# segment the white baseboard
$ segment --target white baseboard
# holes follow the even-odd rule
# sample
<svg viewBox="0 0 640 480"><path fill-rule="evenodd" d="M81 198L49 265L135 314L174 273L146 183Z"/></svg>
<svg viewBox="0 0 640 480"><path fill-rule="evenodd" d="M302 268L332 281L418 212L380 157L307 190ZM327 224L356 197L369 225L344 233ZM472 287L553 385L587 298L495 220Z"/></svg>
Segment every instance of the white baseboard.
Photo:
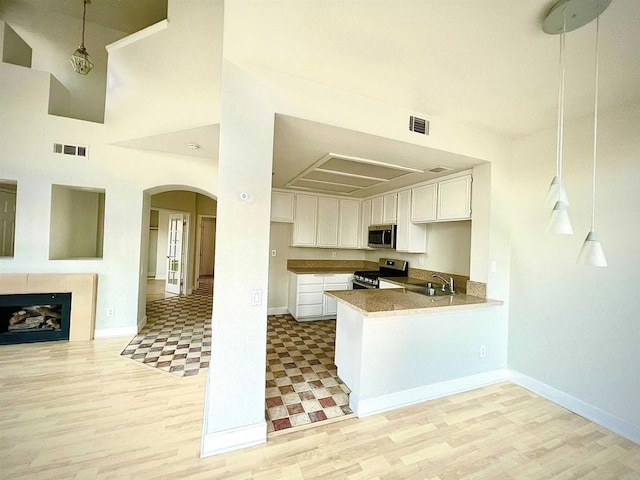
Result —
<svg viewBox="0 0 640 480"><path fill-rule="evenodd" d="M640 426L632 423L564 392L519 372L513 370L509 370L510 381L546 399L571 411L609 430L640 445Z"/></svg>
<svg viewBox="0 0 640 480"><path fill-rule="evenodd" d="M268 312L267 310L268 315L280 315L289 313L288 309L285 307L274 307L272 308L268 308Z"/></svg>
<svg viewBox="0 0 640 480"><path fill-rule="evenodd" d="M162 275L156 275L155 278L157 280L166 280L166 274Z"/></svg>
<svg viewBox="0 0 640 480"><path fill-rule="evenodd" d="M148 319L147 315L144 315L142 319L138 322L137 327L137 332L138 334L147 323L147 319Z"/></svg>
<svg viewBox="0 0 640 480"><path fill-rule="evenodd" d="M407 390L364 400L356 400L355 404L350 406L359 418L418 403L479 388L508 380L509 376L507 369L499 369L491 371Z"/></svg>
<svg viewBox="0 0 640 480"><path fill-rule="evenodd" d="M138 331L137 331L136 327L121 327L119 328L114 328L96 329L94 334L94 338L97 339L113 338L122 337L131 337L137 335Z"/></svg>
<svg viewBox="0 0 640 480"><path fill-rule="evenodd" d="M255 445L266 442L267 432L267 426L266 421L251 425L219 432L203 434L201 445L201 457L205 457L219 454Z"/></svg>

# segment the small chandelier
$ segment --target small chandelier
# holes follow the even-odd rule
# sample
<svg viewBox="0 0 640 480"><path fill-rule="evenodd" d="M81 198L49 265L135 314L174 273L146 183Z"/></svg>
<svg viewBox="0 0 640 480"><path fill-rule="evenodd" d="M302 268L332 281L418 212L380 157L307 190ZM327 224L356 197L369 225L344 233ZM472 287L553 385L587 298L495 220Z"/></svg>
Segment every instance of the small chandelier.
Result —
<svg viewBox="0 0 640 480"><path fill-rule="evenodd" d="M88 0L83 0L83 4L82 35L81 43L80 45L71 56L70 61L75 71L80 74L86 75L90 72L94 65L91 61L84 45L85 24L86 18L86 8Z"/></svg>

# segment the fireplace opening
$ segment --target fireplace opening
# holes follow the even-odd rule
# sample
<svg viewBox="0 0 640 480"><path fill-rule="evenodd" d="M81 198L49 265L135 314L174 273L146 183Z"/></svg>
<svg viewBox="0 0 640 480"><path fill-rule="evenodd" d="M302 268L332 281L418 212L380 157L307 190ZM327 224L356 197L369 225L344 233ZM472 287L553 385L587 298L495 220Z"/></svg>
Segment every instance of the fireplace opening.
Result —
<svg viewBox="0 0 640 480"><path fill-rule="evenodd" d="M0 344L11 344L69 340L71 301L71 293L50 293L46 294L24 294L0 295Z"/></svg>

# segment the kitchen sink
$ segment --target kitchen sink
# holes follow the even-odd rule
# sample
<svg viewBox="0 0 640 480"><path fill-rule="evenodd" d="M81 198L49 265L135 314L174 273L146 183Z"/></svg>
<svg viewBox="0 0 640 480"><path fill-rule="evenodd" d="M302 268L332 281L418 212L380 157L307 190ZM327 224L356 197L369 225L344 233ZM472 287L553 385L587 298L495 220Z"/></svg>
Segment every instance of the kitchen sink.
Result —
<svg viewBox="0 0 640 480"><path fill-rule="evenodd" d="M441 287L435 288L434 289L432 285L432 292L434 293L430 293L430 290L426 287L421 288L417 293L419 293L428 296L447 296L454 295L446 288L444 292Z"/></svg>

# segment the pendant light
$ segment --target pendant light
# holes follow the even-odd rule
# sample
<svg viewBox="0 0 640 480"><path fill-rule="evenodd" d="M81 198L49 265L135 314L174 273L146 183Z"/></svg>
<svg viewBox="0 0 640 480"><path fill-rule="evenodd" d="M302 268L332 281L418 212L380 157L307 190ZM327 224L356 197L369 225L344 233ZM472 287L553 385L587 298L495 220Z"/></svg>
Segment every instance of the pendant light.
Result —
<svg viewBox="0 0 640 480"><path fill-rule="evenodd" d="M86 7L89 0L83 0L82 34L81 43L72 55L70 59L74 69L78 74L86 75L90 72L94 65L91 61L84 45L85 26L86 18Z"/></svg>
<svg viewBox="0 0 640 480"><path fill-rule="evenodd" d="M564 58L565 50L566 9L563 12L563 18L562 31L560 35L559 77L558 98L557 142L556 157L556 173L549 187L545 202L545 206L550 207L555 207L556 202L562 202L566 205L570 204L568 198L562 179L563 143L564 115L565 68Z"/></svg>
<svg viewBox="0 0 640 480"><path fill-rule="evenodd" d="M599 73L599 14L596 20L595 75L595 89L594 114L593 161L592 184L592 198L591 221L590 230L585 239L578 258L578 263L588 265L602 267L606 267L607 263L602 246L597 237L595 231L595 210L596 188L596 171L597 149L598 111Z"/></svg>

